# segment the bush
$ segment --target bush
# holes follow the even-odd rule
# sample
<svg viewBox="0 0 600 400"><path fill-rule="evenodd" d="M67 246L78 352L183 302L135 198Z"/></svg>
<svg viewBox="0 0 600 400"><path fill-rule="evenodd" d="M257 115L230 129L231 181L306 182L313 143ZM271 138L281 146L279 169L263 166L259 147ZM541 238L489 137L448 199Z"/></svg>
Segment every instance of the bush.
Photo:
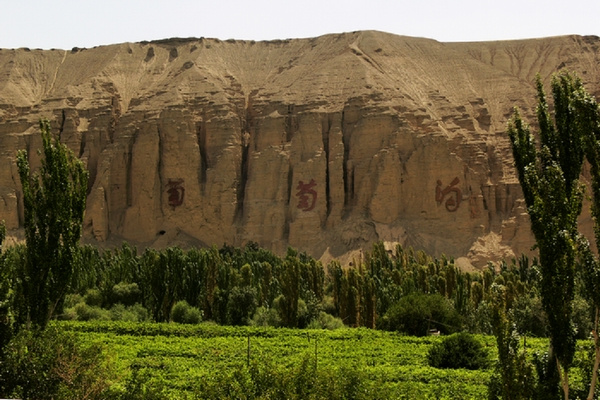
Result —
<svg viewBox="0 0 600 400"><path fill-rule="evenodd" d="M234 367L221 368L205 379L199 380L195 390L195 397L199 399L229 399L233 398L260 399L332 399L330 400L389 398L380 387L371 386L366 384L366 376L362 369L354 365L341 366L340 368L322 367L317 368L312 357L307 354L298 365L284 367L268 359L263 359L259 362L255 360L248 366L241 364Z"/></svg>
<svg viewBox="0 0 600 400"><path fill-rule="evenodd" d="M460 316L448 300L438 294L412 294L401 298L399 302L391 306L384 316L377 324L382 329L400 331L411 335L420 336L424 336L428 334L429 329L435 328L445 334L452 333L459 329L461 324Z"/></svg>
<svg viewBox="0 0 600 400"><path fill-rule="evenodd" d="M84 297L85 304L89 305L90 306L100 307L102 305L103 299L100 290L96 289L88 289Z"/></svg>
<svg viewBox="0 0 600 400"><path fill-rule="evenodd" d="M194 324L200 323L202 320L202 312L198 308L190 306L185 299L176 303L173 307L171 313L171 317L172 321L177 323Z"/></svg>
<svg viewBox="0 0 600 400"><path fill-rule="evenodd" d="M113 394L112 399L119 400L166 400L170 398L166 392L166 388L163 381L153 379L149 369L141 367L136 364L131 365L132 375L127 380L125 386L120 393Z"/></svg>
<svg viewBox="0 0 600 400"><path fill-rule="evenodd" d="M256 291L253 287L245 286L241 287L237 286L230 291L227 306L227 323L231 325L247 325L250 317L254 314L257 306L257 298Z"/></svg>
<svg viewBox="0 0 600 400"><path fill-rule="evenodd" d="M514 300L512 311L516 327L519 334L523 335L539 337L545 337L547 334L548 323L546 314L543 309L541 298L538 296L521 296Z"/></svg>
<svg viewBox="0 0 600 400"><path fill-rule="evenodd" d="M586 300L580 297L576 297L573 302L573 308L572 315L573 323L577 331L576 338L581 340L588 339L593 328L592 323L594 319L592 310L590 306Z"/></svg>
<svg viewBox="0 0 600 400"><path fill-rule="evenodd" d="M281 320L278 313L276 309L263 307L258 307L254 315L250 321L249 320L249 325L254 326L268 326L277 327L281 326Z"/></svg>
<svg viewBox="0 0 600 400"><path fill-rule="evenodd" d="M77 317L77 320L83 321L98 320L111 320L111 315L109 310L106 310L96 306L91 306L87 304L83 303L78 303L74 308L66 310L65 314L69 315L74 311Z"/></svg>
<svg viewBox="0 0 600 400"><path fill-rule="evenodd" d="M67 308L71 308L80 303L85 301L83 296L82 296L78 294L67 294L65 297L64 306L65 310Z"/></svg>
<svg viewBox="0 0 600 400"><path fill-rule="evenodd" d="M114 377L114 370L99 344L85 345L81 344L75 335L65 333L51 325L44 331L21 330L7 345L2 354L0 374L0 397L7 398L38 399L100 399L110 386L109 381Z"/></svg>
<svg viewBox="0 0 600 400"><path fill-rule="evenodd" d="M126 307L125 305L119 303L114 305L110 310L111 319L115 321L120 321L143 322L149 320L149 313L144 307L139 304L135 304L131 306Z"/></svg>
<svg viewBox="0 0 600 400"><path fill-rule="evenodd" d="M112 291L111 300L111 304L119 303L124 305L129 306L133 305L141 300L141 291L136 283L131 283L121 282L113 286Z"/></svg>
<svg viewBox="0 0 600 400"><path fill-rule="evenodd" d="M461 332L444 338L441 342L434 344L430 349L427 356L429 365L436 368L449 368L456 369L463 368L473 370L485 368L489 365L488 354L481 343L472 335L465 332Z"/></svg>
<svg viewBox="0 0 600 400"><path fill-rule="evenodd" d="M336 309L334 301L332 296L324 296L322 302L321 300L320 309L328 314L335 316L337 315L336 313Z"/></svg>
<svg viewBox="0 0 600 400"><path fill-rule="evenodd" d="M313 319L307 328L312 329L325 329L332 330L344 328L345 326L343 322L340 318L335 317L325 312L321 311L316 319Z"/></svg>
<svg viewBox="0 0 600 400"><path fill-rule="evenodd" d="M481 301L478 305L476 309L469 311L465 318L465 328L468 332L473 333L490 335L493 333L492 328L492 306L489 302Z"/></svg>

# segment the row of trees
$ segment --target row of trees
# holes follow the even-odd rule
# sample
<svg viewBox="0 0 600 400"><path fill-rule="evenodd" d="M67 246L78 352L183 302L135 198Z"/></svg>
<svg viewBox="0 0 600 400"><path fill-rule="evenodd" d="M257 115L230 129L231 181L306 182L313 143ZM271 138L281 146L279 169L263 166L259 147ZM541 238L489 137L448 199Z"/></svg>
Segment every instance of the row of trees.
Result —
<svg viewBox="0 0 600 400"><path fill-rule="evenodd" d="M127 244L113 250L101 251L91 246L77 246L71 264L74 272L65 286L69 288L65 307L52 309L53 315L59 318L71 318L66 307L72 307L74 302L85 301L87 305L109 309L118 304L129 307L138 304L147 310L155 322L171 321L174 304L182 301L202 311L204 318L222 324L241 325L249 323L256 314L272 311L276 313L276 324L291 327L305 327L322 312L341 318L346 326L397 329L399 325L386 318L388 311L409 295L437 296L460 317L450 326L427 315L420 316L431 327L447 332L459 330L465 325L475 332L491 333L491 320L485 317L490 305L493 284L505 286L505 297L508 308L521 303L523 298L536 297L537 267L524 257L509 264L502 263L499 269L491 265L482 273L465 273L455 266L453 260L444 257L437 259L418 251L397 246L392 252L379 242L351 267L343 268L336 260L324 268L321 263L303 253L290 249L283 258L250 243L243 248L230 247L182 250L174 247L161 250L146 249L140 255L135 248ZM16 277L26 266L27 253L24 245L10 247L4 254L3 271ZM523 317L523 333L544 334L540 331L530 331L524 322L534 315ZM410 330L407 332L422 335L426 331ZM422 303L430 301L420 297Z"/></svg>

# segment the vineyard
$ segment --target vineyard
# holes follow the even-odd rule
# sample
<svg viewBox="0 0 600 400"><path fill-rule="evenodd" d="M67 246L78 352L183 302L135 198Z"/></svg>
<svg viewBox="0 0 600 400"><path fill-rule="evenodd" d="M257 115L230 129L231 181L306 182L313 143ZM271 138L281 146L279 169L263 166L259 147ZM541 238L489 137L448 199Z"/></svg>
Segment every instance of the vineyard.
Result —
<svg viewBox="0 0 600 400"><path fill-rule="evenodd" d="M428 366L427 355L429 349L440 337L415 337L363 328L328 330L242 327L228 327L205 323L197 325L111 322L91 322L62 322L61 326L88 342L102 343L108 350L118 371L116 385L124 387L134 374L143 385L154 388L167 398L218 398L219 395L233 396L258 374L264 378L265 372L282 380L297 379L307 372L335 380L345 394L358 390L362 394L354 398L456 399L486 399L487 382L492 370L438 369ZM489 351L491 359L495 357L495 343L493 337L481 335L477 337ZM545 350L548 342L544 339L528 339L530 352Z"/></svg>

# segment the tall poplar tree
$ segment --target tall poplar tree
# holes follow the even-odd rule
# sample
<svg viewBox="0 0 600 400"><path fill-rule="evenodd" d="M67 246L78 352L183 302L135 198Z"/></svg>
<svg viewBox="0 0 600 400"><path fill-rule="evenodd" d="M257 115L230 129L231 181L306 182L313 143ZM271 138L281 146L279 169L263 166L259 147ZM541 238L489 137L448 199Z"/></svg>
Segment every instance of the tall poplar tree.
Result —
<svg viewBox="0 0 600 400"><path fill-rule="evenodd" d="M600 110L596 101L593 97L585 93L581 93L577 99L577 108L579 117L578 125L587 133L584 138L586 157L590 165L592 189L592 204L591 209L594 222L594 229L596 245L600 250ZM600 318L600 263L598 259L590 249L587 240L582 237L579 242L579 249L582 254L582 270L586 291L586 296L592 305L594 312L594 320L592 332L595 350L595 359L593 367L590 387L588 395L589 400L593 399L595 395L600 364L600 334L599 330Z"/></svg>
<svg viewBox="0 0 600 400"><path fill-rule="evenodd" d="M24 210L24 222L26 246L26 265L20 273L21 289L16 321L18 325L33 325L41 329L45 327L52 316L61 308L73 274L74 257L81 234L87 189L88 173L83 164L65 144L61 143L60 136L52 136L49 121L41 119L40 126L43 147L40 152L41 160L41 168L36 172L31 171L27 150L20 150L17 155L17 165L23 192Z"/></svg>
<svg viewBox="0 0 600 400"><path fill-rule="evenodd" d="M577 106L579 98L586 94L580 81L565 72L552 77L552 91L554 102L554 118L551 117L540 77L537 78L538 105L537 116L539 127L539 146L517 110L509 123L508 132L512 146L515 163L531 222L531 228L536 240L539 251L541 274L541 295L543 307L548 317L550 341L548 364L540 388L545 394L545 398L554 398L557 394L559 379L562 386L564 398L568 400L569 386L569 370L573 360L576 342L575 331L572 321L572 303L574 296L574 280L577 258L575 243L578 238L577 220L582 208L583 189L579 179L584 158L584 135L588 134L585 126L581 124Z"/></svg>
<svg viewBox="0 0 600 400"><path fill-rule="evenodd" d="M4 241L6 233L6 227L4 221L0 221L0 355L5 344L10 340L11 334L10 314L11 310L11 303L10 299L11 295L11 286L12 280L9 271L8 272L9 267L7 263L5 263L5 255L2 250L3 250L2 245Z"/></svg>

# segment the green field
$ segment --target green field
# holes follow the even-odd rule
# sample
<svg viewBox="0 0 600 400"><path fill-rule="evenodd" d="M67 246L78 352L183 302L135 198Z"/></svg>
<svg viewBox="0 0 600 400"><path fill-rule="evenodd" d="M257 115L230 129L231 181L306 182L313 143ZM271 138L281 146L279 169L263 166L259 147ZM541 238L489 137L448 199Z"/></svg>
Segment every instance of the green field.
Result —
<svg viewBox="0 0 600 400"><path fill-rule="evenodd" d="M116 385L125 385L134 370L143 375L148 384L161 387L169 398L194 398L203 384L227 382L227 377L247 371L248 362L255 368L271 369L283 374L287 371L297 371L304 362L317 367L317 372L339 379L346 374L356 374L361 382L360 389L380 398L435 399L481 399L486 397L486 384L492 369L475 371L431 368L427 364L427 353L432 344L439 341L440 337L414 337L388 332L365 329L315 330L218 326L213 324L187 325L176 324L95 322L69 322L60 324L68 331L74 332L86 342L98 342L104 344L118 370ZM489 348L491 358L495 358L495 344L493 336L477 336ZM546 345L545 340L528 340L528 345L542 350Z"/></svg>

